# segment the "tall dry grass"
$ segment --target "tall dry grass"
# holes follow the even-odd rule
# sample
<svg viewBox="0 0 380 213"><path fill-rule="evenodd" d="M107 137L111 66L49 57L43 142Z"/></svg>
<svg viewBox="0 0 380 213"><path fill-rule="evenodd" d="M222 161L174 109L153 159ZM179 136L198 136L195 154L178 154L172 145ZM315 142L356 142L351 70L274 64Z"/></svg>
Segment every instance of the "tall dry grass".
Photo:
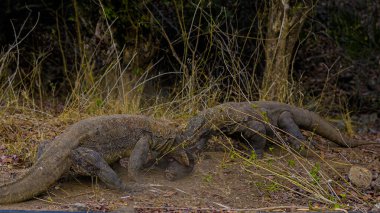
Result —
<svg viewBox="0 0 380 213"><path fill-rule="evenodd" d="M176 84L170 96L165 98L158 98L149 106L144 107L143 91L145 86L165 74L149 75L155 64L149 67L138 77L131 77L129 67L135 57L125 66L121 65L123 50L118 50L112 34L110 22L106 22L106 29L102 34L110 38L112 53L108 62L104 65L102 74L98 75L93 65L98 49L89 52L82 48L79 63L73 75L66 77L71 93L62 101L63 109L55 116L43 105L54 100L56 90L43 91L41 64L50 56L48 52L37 54L33 62L33 69L25 76L19 64L20 48L24 39L34 30L23 32L23 27L14 31L15 41L0 53L0 114L3 118L7 114L16 112L22 114L31 115L36 119L43 117L44 122L51 122L60 129L59 121L70 123L85 117L103 114L126 113L142 113L154 116L173 118L188 117L200 110L227 101L244 101L255 100L260 94L256 76L261 62L263 33L256 38L249 37L252 25L245 35L240 34L222 9L219 16L215 17L199 5L195 5L194 17L189 27L185 24L184 7L179 5L175 8L181 32L179 38L172 40L163 25L150 13L158 26L171 54L175 60L177 70L167 73L179 75L181 80ZM302 198L338 207L342 205L345 195L351 194L359 202L365 202L357 196L360 192L346 182L342 183L334 180L333 176L345 179L331 164L316 154L319 163L300 156L285 144L283 133L271 139L285 154L271 157L261 160L248 156L231 146L226 147L232 156L240 158L245 162L241 165L248 173L268 181L264 184L272 184L296 194ZM10 152L24 157L25 161L31 161L37 143L25 143L25 140L33 141L45 139L51 134L43 135L44 128L35 138L13 137L14 141L2 140ZM297 105L302 103L303 93L296 81L292 82L290 102ZM254 40L257 44L249 56L245 56L248 40ZM179 43L183 44L182 54L174 47ZM69 67L66 60L62 60L66 74ZM262 23L258 15L252 23ZM14 132L20 135L26 130L22 128ZM209 26L206 30L201 27L201 21ZM6 119L2 124L13 125ZM77 28L77 35L80 39L80 28ZM66 57L60 44L63 59ZM220 73L213 72L217 67ZM266 174L276 177L270 179ZM342 192L336 193L337 187ZM52 118L58 116L58 121ZM282 131L274 129L276 133Z"/></svg>

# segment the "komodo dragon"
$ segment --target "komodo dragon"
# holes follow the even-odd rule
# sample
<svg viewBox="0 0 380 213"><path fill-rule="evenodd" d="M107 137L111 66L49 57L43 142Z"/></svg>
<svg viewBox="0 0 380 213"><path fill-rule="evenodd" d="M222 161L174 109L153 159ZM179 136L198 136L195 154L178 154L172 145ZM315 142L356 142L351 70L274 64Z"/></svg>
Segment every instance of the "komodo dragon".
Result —
<svg viewBox="0 0 380 213"><path fill-rule="evenodd" d="M186 143L190 144L192 152L201 152L209 138L213 135L222 133L228 135L237 135L241 136L248 141L255 151L259 158L262 156L264 147L266 142L265 136L273 136L273 130L277 128L289 134L289 143L295 150L300 151L303 147L303 142L307 147L313 145L307 142L300 129L312 131L319 135L324 137L337 144L344 147L354 147L367 144L377 144L365 141L350 139L341 133L328 122L315 113L301 108L277 102L265 101L254 101L252 102L230 102L218 105L212 108L206 109L190 119L182 135L178 136L180 141L187 141Z"/></svg>
<svg viewBox="0 0 380 213"><path fill-rule="evenodd" d="M72 166L76 167L90 175L96 176L105 183L107 187L114 189L131 190L131 188L125 185L109 165L121 158L129 155L128 173L132 178L136 178L146 162L149 150L170 156L176 160L178 164L173 163L181 169L187 171L185 168L189 165L189 159L187 153L179 147L174 138L178 132L177 128L172 124L166 121L156 120L145 116L125 115L109 115L90 118L78 122L67 128L62 134L58 136L47 146L45 151L27 173L20 178L0 186L0 203L10 203L23 201L32 198L48 189L48 187L60 178L62 174ZM185 165L180 168L179 165Z"/></svg>

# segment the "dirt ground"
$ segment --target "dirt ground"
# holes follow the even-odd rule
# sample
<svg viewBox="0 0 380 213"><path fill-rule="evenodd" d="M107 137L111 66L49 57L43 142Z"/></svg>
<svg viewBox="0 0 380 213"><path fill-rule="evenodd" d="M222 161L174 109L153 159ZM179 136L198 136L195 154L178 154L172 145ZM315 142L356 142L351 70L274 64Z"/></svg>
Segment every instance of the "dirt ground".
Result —
<svg viewBox="0 0 380 213"><path fill-rule="evenodd" d="M127 210L134 208L139 212L145 212L213 210L213 211L262 210L304 211L310 209L320 210L336 208L367 211L380 204L380 192L371 187L365 189L357 188L350 183L347 176L349 170L352 165L358 165L368 168L374 176L379 175L380 169L380 145L370 145L354 148L346 148L328 147L325 141L319 137L314 140L323 145L323 150L316 150L317 156L298 157L275 146L268 148L263 159L251 159L241 158L234 152L224 149L219 142L223 142L223 138L214 139L213 146L199 157L193 173L189 176L173 182L165 179L162 171L158 169L147 170L139 182L146 186L144 190L132 193L122 192L106 189L103 185L88 177L73 177L60 180L45 193L29 201L6 205L0 205L0 209L77 210L95 210L106 211L122 209ZM28 168L22 168L23 164L15 166L2 162L0 169L0 183L21 176ZM125 162L115 166L115 169L126 183L131 183L126 174ZM375 132L365 135L367 140L380 142L380 132ZM29 128L24 127L20 130L30 129L39 123L34 122ZM3 160L9 155L4 155L5 147L0 154ZM13 128L7 128L7 124L3 122L3 127L9 131ZM10 136L2 134L4 138ZM45 129L43 124L40 128Z"/></svg>

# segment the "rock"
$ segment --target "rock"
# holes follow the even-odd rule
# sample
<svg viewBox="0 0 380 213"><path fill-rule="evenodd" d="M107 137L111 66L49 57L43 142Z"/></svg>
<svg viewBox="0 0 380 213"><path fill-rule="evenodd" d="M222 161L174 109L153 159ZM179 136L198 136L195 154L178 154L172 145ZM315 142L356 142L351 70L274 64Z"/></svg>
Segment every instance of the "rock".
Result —
<svg viewBox="0 0 380 213"><path fill-rule="evenodd" d="M380 172L380 159L375 159L367 166L365 167L367 168L374 171L376 173ZM379 137L379 141L380 143L380 139Z"/></svg>
<svg viewBox="0 0 380 213"><path fill-rule="evenodd" d="M363 167L359 166L353 166L350 168L349 175L349 180L356 186L364 189L368 188L371 184L372 180L372 172L367 169Z"/></svg>
<svg viewBox="0 0 380 213"><path fill-rule="evenodd" d="M380 192L380 176L378 176L372 183L371 185L373 188L375 192Z"/></svg>
<svg viewBox="0 0 380 213"><path fill-rule="evenodd" d="M123 207L112 212L117 213L133 213L138 212L135 208L128 206L124 206L126 207Z"/></svg>
<svg viewBox="0 0 380 213"><path fill-rule="evenodd" d="M75 203L71 205L71 209L78 211L88 211L87 205L83 203Z"/></svg>

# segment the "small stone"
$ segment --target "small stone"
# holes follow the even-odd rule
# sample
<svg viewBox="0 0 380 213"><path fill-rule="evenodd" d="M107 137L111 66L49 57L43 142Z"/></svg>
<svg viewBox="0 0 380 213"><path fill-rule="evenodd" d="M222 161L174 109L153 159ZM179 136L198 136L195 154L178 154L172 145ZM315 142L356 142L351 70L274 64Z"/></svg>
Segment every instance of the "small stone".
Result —
<svg viewBox="0 0 380 213"><path fill-rule="evenodd" d="M75 203L71 205L71 208L78 211L87 211L88 209L86 204L82 203Z"/></svg>
<svg viewBox="0 0 380 213"><path fill-rule="evenodd" d="M136 209L130 206L125 206L121 208L114 211L112 212L117 213L133 213L138 212Z"/></svg>
<svg viewBox="0 0 380 213"><path fill-rule="evenodd" d="M369 187L371 185L372 179L372 172L367 169L363 167L359 166L353 166L350 168L349 175L349 179L351 182L352 183L358 187L365 189Z"/></svg>
<svg viewBox="0 0 380 213"><path fill-rule="evenodd" d="M375 192L380 192L380 176L379 176L371 183L373 184L371 184Z"/></svg>

